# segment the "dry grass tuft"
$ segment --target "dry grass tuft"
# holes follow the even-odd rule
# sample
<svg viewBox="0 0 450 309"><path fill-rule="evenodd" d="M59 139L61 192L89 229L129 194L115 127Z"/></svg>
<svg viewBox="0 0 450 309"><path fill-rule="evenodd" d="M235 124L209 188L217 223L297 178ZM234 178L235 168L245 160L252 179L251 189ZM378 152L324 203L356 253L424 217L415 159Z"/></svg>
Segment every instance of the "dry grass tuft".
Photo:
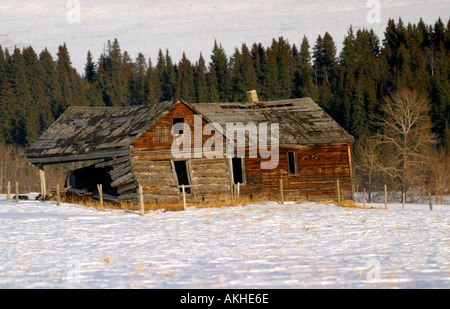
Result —
<svg viewBox="0 0 450 309"><path fill-rule="evenodd" d="M111 263L112 262L112 258L109 256L105 256L107 257L104 257L100 260L103 262L107 263Z"/></svg>
<svg viewBox="0 0 450 309"><path fill-rule="evenodd" d="M188 202L186 207L194 207L199 209L208 208L217 208L232 207L245 206L249 204L263 203L266 202L280 202L272 197L259 197L251 199L247 197L244 197L233 200L227 199L228 200L220 199L213 201L208 201ZM182 201L177 202L162 202L158 203L154 202L145 203L144 207L146 211L162 210L172 212L183 211L184 209ZM137 204L124 202L119 204L115 203L110 203L104 202L103 209L115 210L134 211L139 212L141 207ZM93 198L79 199L71 199L62 197L61 201L65 203L73 203L93 208L100 209L100 202L92 199ZM348 209L377 209L384 210L384 208L378 207L365 207L357 205L353 200L343 200L341 203L341 207ZM329 205L338 205L337 201L329 200L322 201L314 201ZM300 204L308 201L305 199L296 200L296 203Z"/></svg>

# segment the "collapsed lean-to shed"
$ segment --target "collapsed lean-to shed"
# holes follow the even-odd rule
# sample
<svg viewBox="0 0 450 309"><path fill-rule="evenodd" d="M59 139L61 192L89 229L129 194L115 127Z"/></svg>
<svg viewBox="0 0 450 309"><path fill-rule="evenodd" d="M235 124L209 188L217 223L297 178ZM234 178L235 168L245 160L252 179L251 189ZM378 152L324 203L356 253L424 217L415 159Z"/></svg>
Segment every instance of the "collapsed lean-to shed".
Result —
<svg viewBox="0 0 450 309"><path fill-rule="evenodd" d="M41 167L45 165L85 161L95 163L69 173L68 184L73 188L94 192L97 184L102 184L105 192L119 201L138 202L138 185L143 187L145 201L154 202L177 201L181 198L180 187L185 184L189 199L198 200L224 199L230 197L230 183L240 183L240 195L256 197L279 195L279 178L283 177L286 198L330 199L336 197L336 180L340 180L342 198L352 198L351 191L352 178L350 148L353 138L316 104L309 98L292 100L242 103L204 103L190 104L183 102L164 102L154 105L122 108L112 107L70 107L25 153L31 164ZM173 125L181 122L193 129L195 115L202 116L201 125L203 129L213 123L220 124L225 128L227 123L278 123L280 127L278 165L275 169L261 170L262 157L250 158L247 151L245 158L219 158L194 157L187 159L176 159L171 152L172 144L180 135L173 132ZM193 131L192 138L192 152L201 151L195 148ZM202 135L202 143L212 136Z"/></svg>

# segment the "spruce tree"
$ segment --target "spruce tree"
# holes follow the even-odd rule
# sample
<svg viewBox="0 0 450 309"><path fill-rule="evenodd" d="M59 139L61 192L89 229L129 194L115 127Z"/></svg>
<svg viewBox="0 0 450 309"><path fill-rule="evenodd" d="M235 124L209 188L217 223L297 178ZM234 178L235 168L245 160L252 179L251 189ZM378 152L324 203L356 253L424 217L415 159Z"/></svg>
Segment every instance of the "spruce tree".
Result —
<svg viewBox="0 0 450 309"><path fill-rule="evenodd" d="M187 102L194 102L195 100L194 74L194 70L192 66L190 61L189 61L186 56L183 52L182 58L179 63L178 67L178 71L176 91L176 99L183 100Z"/></svg>
<svg viewBox="0 0 450 309"><path fill-rule="evenodd" d="M201 53L199 59L196 64L195 69L195 74L194 79L196 94L196 102L202 102L204 103L208 101L208 86L206 74L206 63Z"/></svg>
<svg viewBox="0 0 450 309"><path fill-rule="evenodd" d="M231 77L228 59L223 48L221 44L219 45L215 40L212 56L211 55L210 72L211 74L215 74L215 78L213 78L217 80L217 91L219 96L219 100L223 102L229 101L231 96Z"/></svg>
<svg viewBox="0 0 450 309"><path fill-rule="evenodd" d="M95 64L93 61L93 59L92 55L90 51L88 51L87 56L87 62L85 66L85 79L91 84L92 84L95 78L96 71Z"/></svg>
<svg viewBox="0 0 450 309"><path fill-rule="evenodd" d="M147 75L147 88L148 86L147 95L147 102L150 104L156 104L160 102L162 97L162 92L161 83L157 69L152 66L152 62L151 59L149 59Z"/></svg>

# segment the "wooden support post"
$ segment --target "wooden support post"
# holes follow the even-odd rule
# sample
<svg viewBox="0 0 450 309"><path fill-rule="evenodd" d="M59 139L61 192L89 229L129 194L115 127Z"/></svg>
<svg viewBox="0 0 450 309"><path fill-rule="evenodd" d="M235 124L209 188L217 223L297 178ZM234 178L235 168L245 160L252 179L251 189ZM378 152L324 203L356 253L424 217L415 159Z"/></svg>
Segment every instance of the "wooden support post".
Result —
<svg viewBox="0 0 450 309"><path fill-rule="evenodd" d="M402 209L405 209L406 195L405 190L403 190L402 195Z"/></svg>
<svg viewBox="0 0 450 309"><path fill-rule="evenodd" d="M355 185L352 185L352 200L355 201Z"/></svg>
<svg viewBox="0 0 450 309"><path fill-rule="evenodd" d="M11 190L10 192L11 188L11 184L9 180L7 183L7 200L11 200Z"/></svg>
<svg viewBox="0 0 450 309"><path fill-rule="evenodd" d="M388 207L387 198L387 185L384 185L384 195L385 209L389 208Z"/></svg>
<svg viewBox="0 0 450 309"><path fill-rule="evenodd" d="M143 194L143 190L141 185L139 185L139 196L140 212L141 216L144 216L145 215L144 202Z"/></svg>
<svg viewBox="0 0 450 309"><path fill-rule="evenodd" d="M430 210L433 210L432 199L431 192L429 192L429 202Z"/></svg>
<svg viewBox="0 0 450 309"><path fill-rule="evenodd" d="M284 195L283 180L284 179L280 178L280 200L281 204L284 204Z"/></svg>
<svg viewBox="0 0 450 309"><path fill-rule="evenodd" d="M366 204L366 191L364 187L363 189L363 205L365 208Z"/></svg>
<svg viewBox="0 0 450 309"><path fill-rule="evenodd" d="M238 183L237 186L237 199L241 198L240 197L240 183Z"/></svg>
<svg viewBox="0 0 450 309"><path fill-rule="evenodd" d="M44 197L46 196L46 186L45 173L44 168L42 165L40 166L39 167L40 182L41 196Z"/></svg>
<svg viewBox="0 0 450 309"><path fill-rule="evenodd" d="M61 206L60 193L60 186L61 185L57 184L57 193L56 191L57 197L57 206Z"/></svg>
<svg viewBox="0 0 450 309"><path fill-rule="evenodd" d="M18 204L19 200L19 185L17 181L15 184L15 190L16 194L15 196L15 200Z"/></svg>
<svg viewBox="0 0 450 309"><path fill-rule="evenodd" d="M98 184L97 186L99 194L100 202L100 210L103 211L104 209L103 197L102 184Z"/></svg>
<svg viewBox="0 0 450 309"><path fill-rule="evenodd" d="M183 201L183 208L186 212L187 209L186 204L186 198L185 185L182 185L182 189Z"/></svg>
<svg viewBox="0 0 450 309"><path fill-rule="evenodd" d="M341 200L340 187L340 183L338 178L337 181L337 190L338 204L339 208L341 205Z"/></svg>
<svg viewBox="0 0 450 309"><path fill-rule="evenodd" d="M232 179L230 179L230 191L231 199L233 202L234 198L234 184Z"/></svg>

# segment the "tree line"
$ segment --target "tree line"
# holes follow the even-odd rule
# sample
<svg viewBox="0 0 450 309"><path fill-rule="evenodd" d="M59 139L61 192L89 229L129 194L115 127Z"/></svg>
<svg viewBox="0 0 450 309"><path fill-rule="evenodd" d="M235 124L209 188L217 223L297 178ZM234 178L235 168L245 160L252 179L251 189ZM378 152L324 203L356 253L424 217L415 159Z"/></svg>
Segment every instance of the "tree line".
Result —
<svg viewBox="0 0 450 309"><path fill-rule="evenodd" d="M447 144L450 135L449 122L450 117L449 80L450 21L445 25L440 19L433 25L427 25L421 20L416 24L405 25L401 19L397 22L390 19L382 42L372 30L362 29L355 32L351 26L344 40L342 50L338 56L335 42L329 33L319 36L312 47L306 37L298 44L291 44L282 37L273 40L271 46L265 48L260 42L249 46L244 44L228 57L220 43L215 42L209 62L201 55L194 63L184 55L178 63L174 63L168 50L160 50L155 63L141 53L133 60L126 51L122 51L118 39L109 42L97 62L88 51L84 73L80 75L72 66L68 49L65 43L59 47L55 60L46 48L38 56L31 46L11 51L0 48L0 108L1 116L0 131L5 143L27 146L71 105L86 106L126 106L148 104L177 99L193 102L223 102L246 101L246 91L256 88L262 100L285 99L304 97L311 97L357 139L369 136L378 130L376 118L381 115L385 97L399 89L410 88L427 95L431 102L430 114L433 132L438 135L440 144Z"/></svg>

